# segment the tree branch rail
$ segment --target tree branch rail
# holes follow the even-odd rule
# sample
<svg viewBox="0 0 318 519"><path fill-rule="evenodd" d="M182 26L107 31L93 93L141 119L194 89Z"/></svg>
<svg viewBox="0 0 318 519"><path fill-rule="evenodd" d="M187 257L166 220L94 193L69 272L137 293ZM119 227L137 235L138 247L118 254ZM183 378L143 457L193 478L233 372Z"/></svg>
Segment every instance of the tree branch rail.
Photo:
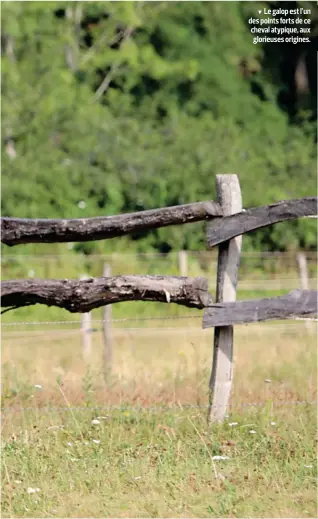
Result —
<svg viewBox="0 0 318 519"><path fill-rule="evenodd" d="M126 301L154 301L168 303L174 303L188 307L202 309L212 302L212 298L208 293L208 284L206 279L202 277L193 278L169 276L139 276L122 276L95 278L90 278L86 280L45 280L39 279L2 281L1 286L1 306L14 309L39 303L49 306L56 306L67 310L73 313L84 313L105 305Z"/></svg>
<svg viewBox="0 0 318 519"><path fill-rule="evenodd" d="M223 214L220 204L213 201L206 201L170 207L124 214L113 216L89 218L71 219L25 219L5 217L1 217L1 242L9 246L14 246L19 244L34 243L77 242L82 242L114 238L136 232L174 225L196 222L219 217Z"/></svg>

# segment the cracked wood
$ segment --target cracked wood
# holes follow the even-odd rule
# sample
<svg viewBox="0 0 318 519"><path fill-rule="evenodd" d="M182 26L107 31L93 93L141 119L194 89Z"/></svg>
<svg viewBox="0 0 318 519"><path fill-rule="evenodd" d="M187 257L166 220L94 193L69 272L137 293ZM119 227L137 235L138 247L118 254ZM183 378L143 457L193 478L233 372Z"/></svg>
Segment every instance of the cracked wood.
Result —
<svg viewBox="0 0 318 519"><path fill-rule="evenodd" d="M222 303L209 305L205 312L203 320L203 328L219 326L225 326L237 324L271 320L287 319L297 317L309 317L317 314L317 291L313 290L302 290L296 289L286 295L278 297L241 301L233 303Z"/></svg>
<svg viewBox="0 0 318 519"><path fill-rule="evenodd" d="M193 278L166 276L116 276L114 277L92 278L85 280L46 280L38 279L2 281L1 286L1 306L15 308L37 304L38 303L63 308L73 313L83 313L105 305L126 301L154 301L168 303L175 303L180 305L202 309L212 302L212 298L208 293L208 284L206 278L201 277Z"/></svg>
<svg viewBox="0 0 318 519"><path fill-rule="evenodd" d="M317 197L307 197L303 198L285 201L281 201L267 206L252 208L231 216L226 216L218 219L210 224L207 233L208 245L212 247L235 237L254 230L283 221L308 216L313 216L317 215Z"/></svg>

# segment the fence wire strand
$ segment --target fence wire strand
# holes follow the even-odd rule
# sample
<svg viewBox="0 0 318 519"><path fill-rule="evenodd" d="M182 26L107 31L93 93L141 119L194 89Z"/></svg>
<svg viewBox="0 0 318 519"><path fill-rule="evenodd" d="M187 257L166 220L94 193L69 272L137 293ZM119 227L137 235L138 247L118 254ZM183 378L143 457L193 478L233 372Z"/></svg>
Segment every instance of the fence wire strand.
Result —
<svg viewBox="0 0 318 519"><path fill-rule="evenodd" d="M132 322L142 322L174 320L195 319L202 319L202 315L188 315L184 316L168 316L160 317L162 316L152 317L144 317L122 318L107 320L97 319L93 319L89 322L96 323L105 324L109 323ZM1 323L1 327L19 326L28 325L26 326L37 325L61 325L74 324L81 325L81 320L64 320L62 321L18 321L5 323ZM296 320L303 321L309 321L318 322L318 317L297 317L296 316L287 320L290 321ZM249 323L242 323L242 325L247 326L251 324L258 324L258 322L254 323L253 322ZM270 326L277 326L279 325L268 325Z"/></svg>

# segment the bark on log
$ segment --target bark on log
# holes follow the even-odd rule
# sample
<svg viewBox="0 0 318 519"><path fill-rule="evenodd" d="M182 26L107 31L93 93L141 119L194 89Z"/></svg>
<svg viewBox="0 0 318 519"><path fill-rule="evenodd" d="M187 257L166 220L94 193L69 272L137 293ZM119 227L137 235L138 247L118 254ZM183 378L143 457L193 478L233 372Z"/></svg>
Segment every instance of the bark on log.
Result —
<svg viewBox="0 0 318 519"><path fill-rule="evenodd" d="M102 306L119 302L137 300L148 301L169 302L191 307L202 309L212 302L212 298L208 293L208 286L207 281L204 277L191 278L168 276L114 276L116 277L92 278L85 280L46 280L38 279L2 281L1 286L1 306L16 308L31 305L38 303L63 308L73 313L83 313Z"/></svg>
<svg viewBox="0 0 318 519"><path fill-rule="evenodd" d="M223 242L245 233L286 220L307 216L313 216L317 215L317 197L306 197L303 198L285 201L281 201L270 205L248 209L232 216L227 216L218 219L210 224L207 232L208 244L211 248Z"/></svg>
<svg viewBox="0 0 318 519"><path fill-rule="evenodd" d="M223 326L260 321L286 319L297 317L308 317L317 314L317 296L318 292L313 290L301 290L297 289L284 296L254 300L240 301L232 303L211 304L205 312L203 320L203 328L207 328L217 326Z"/></svg>
<svg viewBox="0 0 318 519"><path fill-rule="evenodd" d="M183 205L106 217L71 219L26 219L1 217L1 241L10 246L29 243L79 242L108 239L125 235L138 231L142 231L157 228L200 221L222 216L222 209L217 202L207 201Z"/></svg>

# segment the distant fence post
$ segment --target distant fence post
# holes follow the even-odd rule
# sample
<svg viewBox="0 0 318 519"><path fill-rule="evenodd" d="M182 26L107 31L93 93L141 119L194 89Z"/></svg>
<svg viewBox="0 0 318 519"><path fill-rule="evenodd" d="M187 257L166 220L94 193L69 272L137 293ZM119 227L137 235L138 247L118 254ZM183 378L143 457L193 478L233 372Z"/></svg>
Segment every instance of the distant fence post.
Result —
<svg viewBox="0 0 318 519"><path fill-rule="evenodd" d="M87 361L91 355L92 347L92 323L91 312L81 314L81 331L82 335L83 353L83 358ZM79 279L84 280L88 278L85 274Z"/></svg>
<svg viewBox="0 0 318 519"><path fill-rule="evenodd" d="M306 255L303 253L297 253L296 257L299 271L300 285L301 289L305 290L309 290L309 285L308 268ZM308 332L312 330L312 323L309 321L305 321L305 327L307 331Z"/></svg>
<svg viewBox="0 0 318 519"><path fill-rule="evenodd" d="M219 422L223 421L227 411L231 390L233 374L233 326L214 327L214 345L212 370L209 387L210 387L210 404L208 418L208 422ZM232 302L236 301L236 292L238 272L242 240L242 236L238 236L230 240L219 245L216 296L216 303L227 302ZM228 216L242 211L242 199L239 181L237 175L216 175L216 183L218 200L222 207L224 216Z"/></svg>
<svg viewBox="0 0 318 519"><path fill-rule="evenodd" d="M300 283L300 288L304 290L309 290L308 270L307 263L307 259L305 254L303 253L298 253L297 256L297 262L299 271Z"/></svg>
<svg viewBox="0 0 318 519"><path fill-rule="evenodd" d="M104 376L106 383L112 370L112 362L113 356L112 343L112 339L111 320L112 312L111 305L104 306L102 311L103 329L103 333L104 347L103 351L104 369ZM104 264L103 277L111 277L111 268L109 264Z"/></svg>
<svg viewBox="0 0 318 519"><path fill-rule="evenodd" d="M185 278L188 274L188 259L187 252L183 250L178 252L178 261L179 275L181 276L185 276Z"/></svg>

